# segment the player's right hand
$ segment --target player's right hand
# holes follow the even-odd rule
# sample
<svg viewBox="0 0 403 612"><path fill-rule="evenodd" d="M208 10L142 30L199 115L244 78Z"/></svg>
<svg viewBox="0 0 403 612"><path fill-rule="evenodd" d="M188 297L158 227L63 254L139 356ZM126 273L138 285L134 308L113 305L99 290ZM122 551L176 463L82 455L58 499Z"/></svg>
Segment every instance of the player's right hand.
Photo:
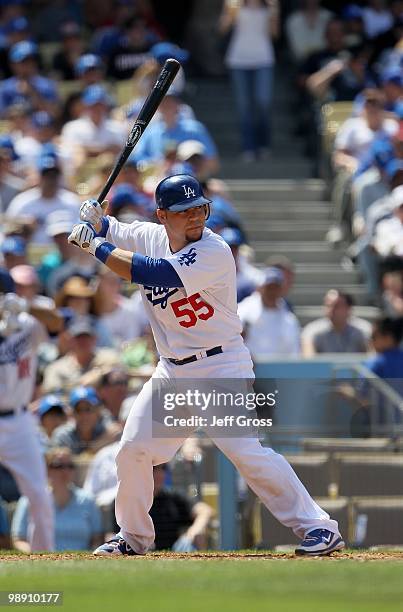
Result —
<svg viewBox="0 0 403 612"><path fill-rule="evenodd" d="M95 231L90 224L86 223L81 223L74 226L71 233L68 238L68 242L85 250L88 250L90 245L92 241L96 235Z"/></svg>
<svg viewBox="0 0 403 612"><path fill-rule="evenodd" d="M90 199L83 202L80 207L80 219L81 221L90 223L94 226L98 226L101 222L105 212L108 205L108 201L106 200L101 204L95 199Z"/></svg>

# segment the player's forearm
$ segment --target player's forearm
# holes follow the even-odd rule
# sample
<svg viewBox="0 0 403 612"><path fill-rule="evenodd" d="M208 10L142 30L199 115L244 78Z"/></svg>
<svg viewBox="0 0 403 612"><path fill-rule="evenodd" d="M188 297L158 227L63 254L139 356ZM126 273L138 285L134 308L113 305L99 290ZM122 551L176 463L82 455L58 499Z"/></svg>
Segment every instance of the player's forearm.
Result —
<svg viewBox="0 0 403 612"><path fill-rule="evenodd" d="M124 279L128 281L132 281L132 263L133 253L128 251L123 250L116 247L109 255L104 262L107 267L114 272L119 276Z"/></svg>

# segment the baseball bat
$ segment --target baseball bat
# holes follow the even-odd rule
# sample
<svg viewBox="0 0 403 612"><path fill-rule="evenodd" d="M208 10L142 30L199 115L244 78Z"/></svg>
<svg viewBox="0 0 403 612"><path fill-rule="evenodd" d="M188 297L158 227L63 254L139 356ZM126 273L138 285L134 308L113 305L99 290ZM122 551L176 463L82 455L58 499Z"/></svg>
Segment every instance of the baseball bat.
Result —
<svg viewBox="0 0 403 612"><path fill-rule="evenodd" d="M165 62L163 67L150 93L146 99L137 117L127 138L126 143L109 176L102 190L97 199L101 205L115 181L125 163L147 127L172 83L180 67L180 63L172 58L168 58ZM83 246L89 246L84 243Z"/></svg>
<svg viewBox="0 0 403 612"><path fill-rule="evenodd" d="M180 67L180 63L176 60L171 58L166 60L153 88L144 103L136 119L127 139L126 143L107 180L98 198L98 202L102 203L120 172L124 164L128 158L150 122L162 100L172 83Z"/></svg>

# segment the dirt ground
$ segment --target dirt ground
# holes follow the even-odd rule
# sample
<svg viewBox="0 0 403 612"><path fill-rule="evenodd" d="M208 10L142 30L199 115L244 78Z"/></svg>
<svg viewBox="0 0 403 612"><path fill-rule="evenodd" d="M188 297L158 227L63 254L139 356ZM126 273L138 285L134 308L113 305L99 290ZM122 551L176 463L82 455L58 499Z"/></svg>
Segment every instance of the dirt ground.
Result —
<svg viewBox="0 0 403 612"><path fill-rule="evenodd" d="M167 559L210 560L248 560L255 559L284 561L285 560L297 560L302 562L311 561L326 561L330 562L334 561L347 560L364 562L365 561L403 561L403 550L373 551L362 550L364 551L349 551L337 552L325 557L298 557L291 553L249 552L227 552L186 553L158 552L150 553L145 556L134 556L125 558L134 562L140 559L156 560ZM0 562L17 562L34 561L39 562L53 560L57 561L62 560L75 560L77 561L88 560L104 562L106 557L96 557L90 553L48 553L24 555L12 553L2 552L0 555ZM120 559L123 557L118 556L114 557L107 557L108 560L113 559Z"/></svg>

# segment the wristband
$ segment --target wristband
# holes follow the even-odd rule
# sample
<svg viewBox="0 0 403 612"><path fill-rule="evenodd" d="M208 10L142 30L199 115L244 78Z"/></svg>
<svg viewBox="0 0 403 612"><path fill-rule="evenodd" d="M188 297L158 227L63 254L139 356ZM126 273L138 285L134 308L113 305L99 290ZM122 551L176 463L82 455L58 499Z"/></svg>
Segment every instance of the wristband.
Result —
<svg viewBox="0 0 403 612"><path fill-rule="evenodd" d="M91 250L93 255L100 261L105 264L109 256L116 248L115 246L108 242L107 242L102 238L95 238L92 242L92 248Z"/></svg>

